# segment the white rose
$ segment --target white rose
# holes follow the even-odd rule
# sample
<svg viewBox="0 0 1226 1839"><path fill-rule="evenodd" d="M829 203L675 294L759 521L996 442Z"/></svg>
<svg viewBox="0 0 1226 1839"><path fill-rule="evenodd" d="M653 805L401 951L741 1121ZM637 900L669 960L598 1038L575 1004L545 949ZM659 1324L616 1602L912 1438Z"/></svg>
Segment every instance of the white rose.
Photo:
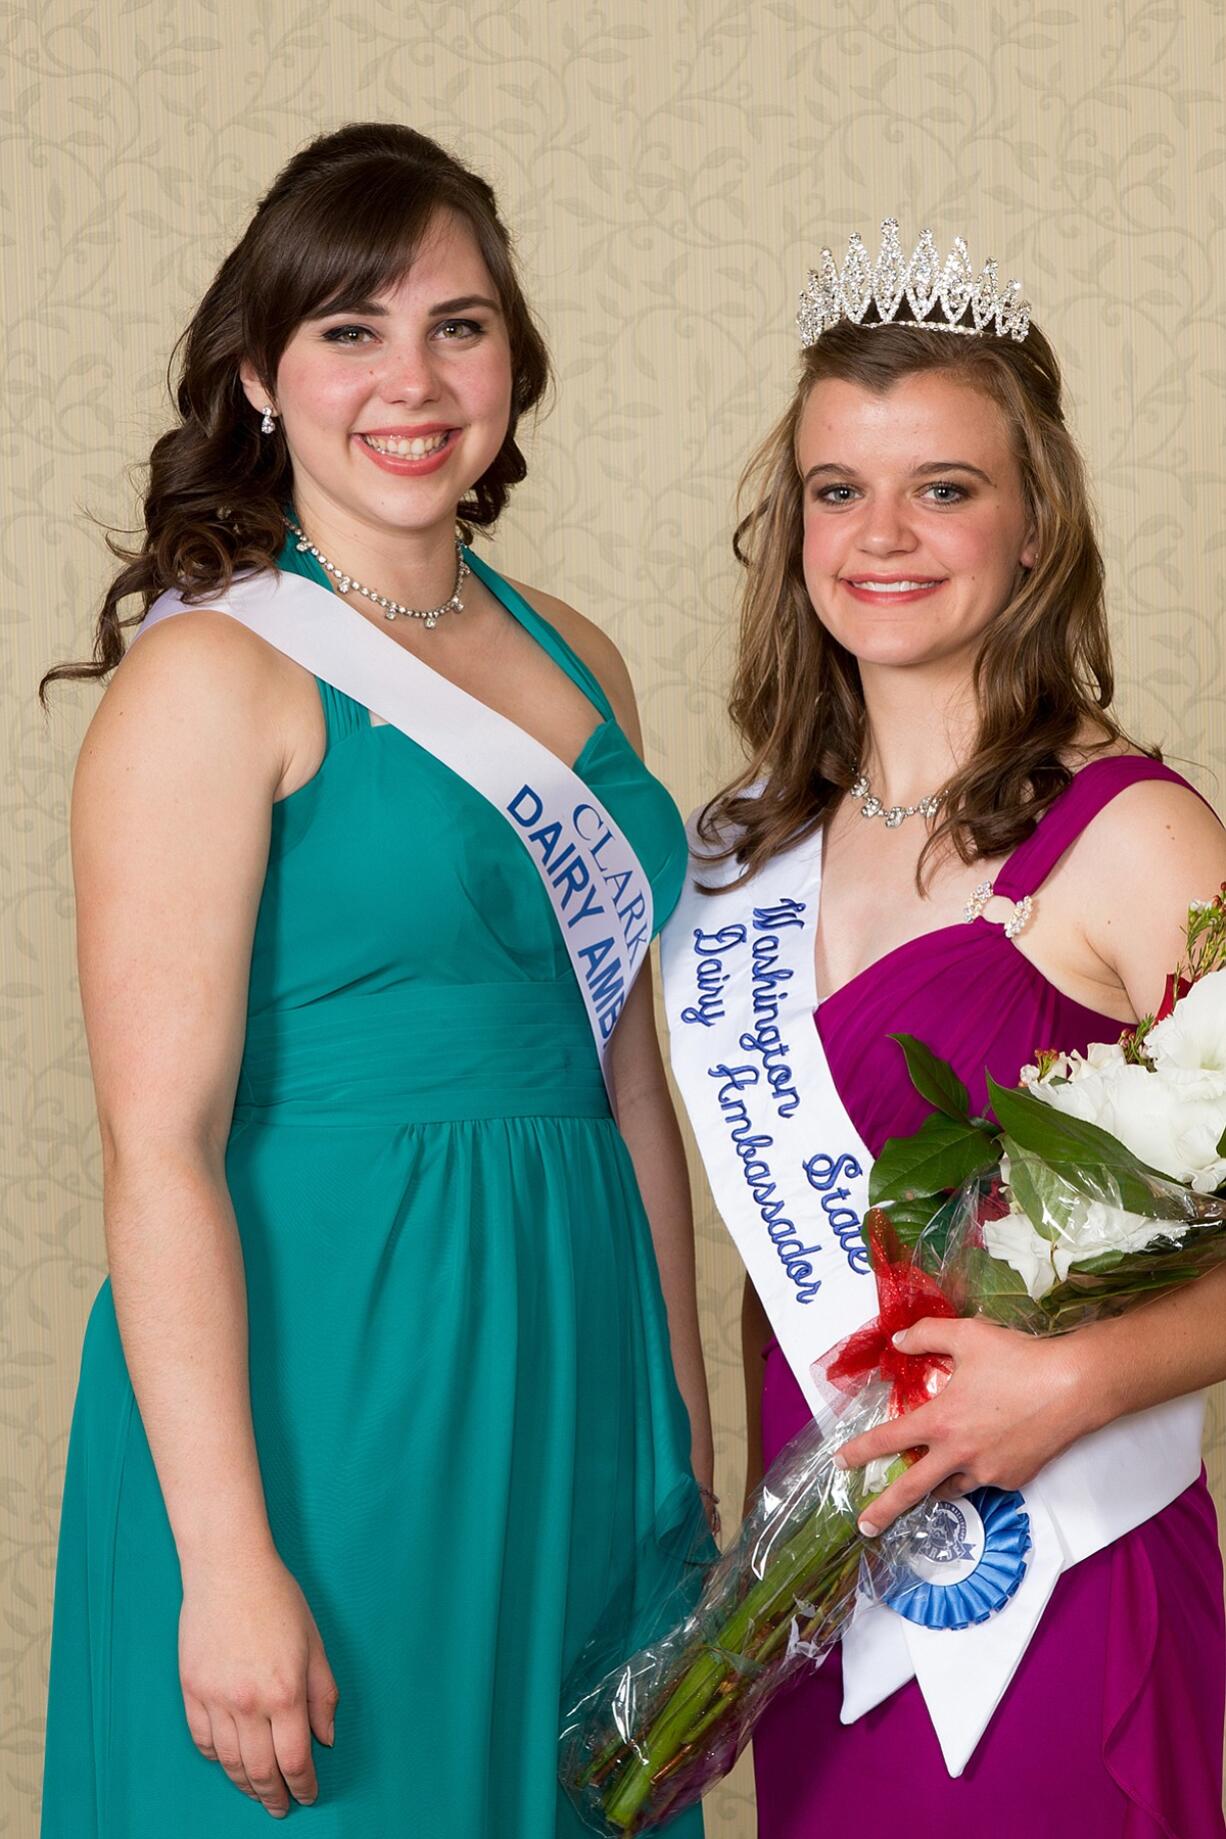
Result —
<svg viewBox="0 0 1226 1839"><path fill-rule="evenodd" d="M1141 1079L1152 1082L1154 1075L1147 1067L1129 1067L1120 1053L1118 1058L1106 1059L1102 1065L1094 1065L1079 1055L1068 1055L1071 1070L1066 1080L1058 1084L1041 1081L1032 1088L1034 1095L1052 1108L1067 1115L1098 1124L1105 1129L1113 1128L1108 1120L1114 1103L1114 1087L1129 1073L1139 1073Z"/></svg>
<svg viewBox="0 0 1226 1839"><path fill-rule="evenodd" d="M1226 972L1215 971L1198 980L1177 1002L1171 1014L1151 1030L1145 1042L1145 1052L1163 1073L1172 1067L1226 1073Z"/></svg>
<svg viewBox="0 0 1226 1839"><path fill-rule="evenodd" d="M1118 1040L1112 1043L1091 1043L1087 1048L1084 1056L1076 1054L1070 1057L1075 1061L1079 1061L1086 1069L1103 1070L1127 1065L1123 1047Z"/></svg>
<svg viewBox="0 0 1226 1839"><path fill-rule="evenodd" d="M1191 1184L1198 1192L1214 1192L1226 1179L1226 1160L1217 1156L1217 1145L1226 1127L1226 1071L1190 1069L1167 1060L1156 1070L1124 1061L1122 1055L1057 1087L1042 1083L1034 1088L1035 1095L1058 1112L1094 1123L1112 1135L1141 1160L1177 1182Z"/></svg>
<svg viewBox="0 0 1226 1839"><path fill-rule="evenodd" d="M1061 1226L1059 1241L1051 1250L1055 1271L1061 1281L1067 1278L1070 1268L1109 1251L1127 1253L1140 1251L1159 1239L1181 1238L1188 1228L1136 1214L1076 1195Z"/></svg>
<svg viewBox="0 0 1226 1839"><path fill-rule="evenodd" d="M1055 1244L1038 1233L1026 1215L1014 1208L1002 1218L983 1222L984 1249L1019 1273L1030 1296L1038 1302L1060 1281L1067 1279L1071 1267L1111 1251L1138 1252L1159 1238L1180 1238L1185 1229L1086 1199L1069 1189L1066 1211Z"/></svg>
<svg viewBox="0 0 1226 1839"><path fill-rule="evenodd" d="M984 1246L991 1256L1007 1264L1020 1275L1030 1296L1038 1302L1053 1286L1057 1278L1053 1262L1053 1245L1038 1233L1026 1215L1014 1209L1001 1218L985 1221L983 1227Z"/></svg>
<svg viewBox="0 0 1226 1839"><path fill-rule="evenodd" d="M1174 1180L1205 1194L1215 1191L1226 1178L1226 1159L1218 1157L1217 1146L1226 1127L1226 1071L1196 1070L1169 1063L1151 1075L1139 1066L1126 1069L1134 1077L1117 1079L1111 1088L1108 1114L1102 1124L1135 1155Z"/></svg>
<svg viewBox="0 0 1226 1839"><path fill-rule="evenodd" d="M1117 1043L1090 1043L1084 1055L1077 1052L1055 1054L1041 1075L1036 1064L1021 1068L1020 1082L1040 1098L1047 1098L1053 1081L1079 1083L1099 1073L1126 1064L1123 1048Z"/></svg>

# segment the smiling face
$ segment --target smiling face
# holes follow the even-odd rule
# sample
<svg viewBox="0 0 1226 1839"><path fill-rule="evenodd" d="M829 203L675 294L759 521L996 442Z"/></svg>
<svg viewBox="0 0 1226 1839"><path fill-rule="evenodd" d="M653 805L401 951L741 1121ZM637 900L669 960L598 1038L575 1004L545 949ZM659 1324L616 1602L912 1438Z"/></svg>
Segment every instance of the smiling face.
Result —
<svg viewBox="0 0 1226 1839"><path fill-rule="evenodd" d="M468 221L456 212L441 211L424 237L405 276L369 301L345 301L343 310L322 312L303 321L290 337L278 366L274 398L293 468L294 499L302 516L324 526L427 535L445 528L450 538L457 505L494 461L508 431L512 394L511 352L498 295ZM263 410L269 392L247 364L241 378L252 408Z"/></svg>
<svg viewBox="0 0 1226 1839"><path fill-rule="evenodd" d="M972 661L984 630L1012 596L1020 569L1033 566L1035 556L1019 468L1003 412L988 395L944 372L907 374L882 394L840 379L826 378L813 385L797 426L796 455L803 484L804 576L810 598L822 625L863 666L911 667Z"/></svg>

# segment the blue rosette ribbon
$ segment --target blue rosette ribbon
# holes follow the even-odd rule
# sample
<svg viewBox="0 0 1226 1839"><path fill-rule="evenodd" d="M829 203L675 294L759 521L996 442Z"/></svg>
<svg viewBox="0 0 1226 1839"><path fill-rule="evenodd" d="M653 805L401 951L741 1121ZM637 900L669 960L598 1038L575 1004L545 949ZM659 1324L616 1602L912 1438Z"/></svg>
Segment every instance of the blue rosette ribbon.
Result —
<svg viewBox="0 0 1226 1839"><path fill-rule="evenodd" d="M1029 1520L1022 1494L985 1486L955 1501L931 1500L923 1507L918 1525L908 1529L905 1550L893 1561L893 1577L879 1593L880 1599L906 1619L922 1627L957 1630L985 1622L1012 1598L1022 1581L1032 1543Z"/></svg>

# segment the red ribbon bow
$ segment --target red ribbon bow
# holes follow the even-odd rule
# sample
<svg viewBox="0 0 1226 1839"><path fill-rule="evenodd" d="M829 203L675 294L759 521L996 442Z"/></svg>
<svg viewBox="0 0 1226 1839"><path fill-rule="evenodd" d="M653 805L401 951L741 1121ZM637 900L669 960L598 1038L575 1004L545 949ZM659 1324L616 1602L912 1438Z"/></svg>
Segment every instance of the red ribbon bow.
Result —
<svg viewBox="0 0 1226 1839"><path fill-rule="evenodd" d="M932 1382L939 1373L942 1385L952 1372L953 1363L947 1354L907 1354L893 1346L893 1336L927 1317L955 1318L959 1313L932 1276L916 1266L911 1253L903 1247L885 1212L875 1207L866 1218L866 1235L878 1294L879 1316L836 1346L818 1364L827 1381L839 1391L855 1397L872 1377L880 1377L891 1385L891 1414L900 1416L928 1402L939 1387Z"/></svg>

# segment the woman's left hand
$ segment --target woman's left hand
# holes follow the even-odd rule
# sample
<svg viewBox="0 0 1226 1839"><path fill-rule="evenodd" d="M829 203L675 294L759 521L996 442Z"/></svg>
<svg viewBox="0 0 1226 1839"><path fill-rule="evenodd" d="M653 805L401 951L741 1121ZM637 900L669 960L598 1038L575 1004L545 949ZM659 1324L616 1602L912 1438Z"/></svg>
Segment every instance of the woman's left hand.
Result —
<svg viewBox="0 0 1226 1839"><path fill-rule="evenodd" d="M954 1369L943 1390L929 1402L842 1445L839 1466L861 1469L873 1460L921 1447L922 1456L871 1503L859 1525L869 1538L885 1530L897 1517L934 1491L953 1498L980 1486L1020 1487L1090 1427L1081 1393L1075 1333L1047 1340L979 1320L925 1318L895 1338L895 1345L908 1355L945 1354Z"/></svg>

